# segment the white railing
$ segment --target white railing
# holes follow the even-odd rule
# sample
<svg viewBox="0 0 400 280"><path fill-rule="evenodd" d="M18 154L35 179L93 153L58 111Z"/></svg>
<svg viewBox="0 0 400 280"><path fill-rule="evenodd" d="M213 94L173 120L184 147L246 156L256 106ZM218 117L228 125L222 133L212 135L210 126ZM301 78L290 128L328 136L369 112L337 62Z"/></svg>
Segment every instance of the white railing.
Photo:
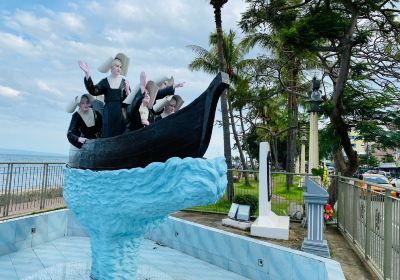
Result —
<svg viewBox="0 0 400 280"><path fill-rule="evenodd" d="M366 261L369 266L374 270L379 278L384 279L389 279L400 280L400 200L398 197L400 190L395 188L387 187L370 183L352 178L342 177L338 177L338 226L346 238L350 240L356 250Z"/></svg>

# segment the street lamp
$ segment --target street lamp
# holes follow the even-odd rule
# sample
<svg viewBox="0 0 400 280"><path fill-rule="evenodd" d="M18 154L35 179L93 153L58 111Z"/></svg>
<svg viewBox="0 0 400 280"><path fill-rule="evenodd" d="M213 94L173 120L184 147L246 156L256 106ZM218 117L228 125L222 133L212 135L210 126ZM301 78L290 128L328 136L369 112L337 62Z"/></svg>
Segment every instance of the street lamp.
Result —
<svg viewBox="0 0 400 280"><path fill-rule="evenodd" d="M320 86L320 80L317 80L315 76L314 75L312 82L312 90L313 91L309 92L309 99L305 101L309 103L310 103L310 109L307 111L311 113L314 112L319 112L320 110L320 104L324 102L323 101L321 97L321 91L319 90Z"/></svg>

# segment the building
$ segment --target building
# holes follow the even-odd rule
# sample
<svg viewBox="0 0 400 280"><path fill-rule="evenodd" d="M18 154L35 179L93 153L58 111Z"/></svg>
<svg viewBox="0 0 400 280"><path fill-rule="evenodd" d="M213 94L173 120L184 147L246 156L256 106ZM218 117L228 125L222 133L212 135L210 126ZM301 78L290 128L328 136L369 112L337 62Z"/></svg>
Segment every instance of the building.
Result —
<svg viewBox="0 0 400 280"><path fill-rule="evenodd" d="M371 155L375 157L380 162L382 162L387 155L392 155L395 162L400 161L400 150L395 150L391 149L381 150L377 148L374 142L366 142L366 143L360 138L358 133L353 131L351 131L349 135L352 147L357 153L359 155Z"/></svg>

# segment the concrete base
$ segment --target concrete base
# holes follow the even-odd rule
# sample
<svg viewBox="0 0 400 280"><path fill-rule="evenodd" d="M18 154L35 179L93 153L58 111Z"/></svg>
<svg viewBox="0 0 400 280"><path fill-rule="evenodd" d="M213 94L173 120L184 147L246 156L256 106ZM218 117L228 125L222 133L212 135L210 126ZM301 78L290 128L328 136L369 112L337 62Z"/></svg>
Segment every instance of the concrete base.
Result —
<svg viewBox="0 0 400 280"><path fill-rule="evenodd" d="M222 225L231 227L236 228L243 230L248 230L251 226L251 222L240 221L234 220L230 218L224 218L226 219L222 219Z"/></svg>
<svg viewBox="0 0 400 280"><path fill-rule="evenodd" d="M277 216L275 213L271 212L266 216L262 216L258 217L256 221L252 223L250 234L253 236L263 237L270 238L288 240L289 238L289 216Z"/></svg>
<svg viewBox="0 0 400 280"><path fill-rule="evenodd" d="M330 253L328 245L326 240L320 241L315 241L307 240L307 238L305 238L302 245L301 250L302 251L310 253L316 255L324 257L330 258Z"/></svg>

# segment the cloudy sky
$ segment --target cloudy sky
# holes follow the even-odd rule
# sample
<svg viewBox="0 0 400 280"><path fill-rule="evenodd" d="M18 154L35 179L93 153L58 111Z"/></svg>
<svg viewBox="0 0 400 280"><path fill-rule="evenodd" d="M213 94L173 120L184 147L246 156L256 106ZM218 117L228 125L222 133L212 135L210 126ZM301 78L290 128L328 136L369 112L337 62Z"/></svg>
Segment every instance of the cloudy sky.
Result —
<svg viewBox="0 0 400 280"><path fill-rule="evenodd" d="M207 0L155 0L151 1L133 0L62 1L44 0L26 0L22 1L2 0L0 4L1 19L0 26L0 148L19 149L67 154L70 147L65 135L72 115L64 111L65 105L77 95L84 93L83 74L76 62L80 59L86 61L90 67L93 80L97 82L106 75L97 71L97 67L107 58L121 52L127 53L131 61L127 78L133 86L138 83L140 70L146 71L148 78L166 75L173 75L176 82L186 81L185 87L178 89L178 93L189 103L206 89L213 77L199 72L190 72L187 67L194 55L186 46L190 44L198 45L208 48L208 36L215 28L212 8ZM242 0L229 1L224 7L222 16L223 28L237 30L237 23L245 7ZM211 157L223 155L222 141L222 129L215 128L210 146L206 156Z"/></svg>

